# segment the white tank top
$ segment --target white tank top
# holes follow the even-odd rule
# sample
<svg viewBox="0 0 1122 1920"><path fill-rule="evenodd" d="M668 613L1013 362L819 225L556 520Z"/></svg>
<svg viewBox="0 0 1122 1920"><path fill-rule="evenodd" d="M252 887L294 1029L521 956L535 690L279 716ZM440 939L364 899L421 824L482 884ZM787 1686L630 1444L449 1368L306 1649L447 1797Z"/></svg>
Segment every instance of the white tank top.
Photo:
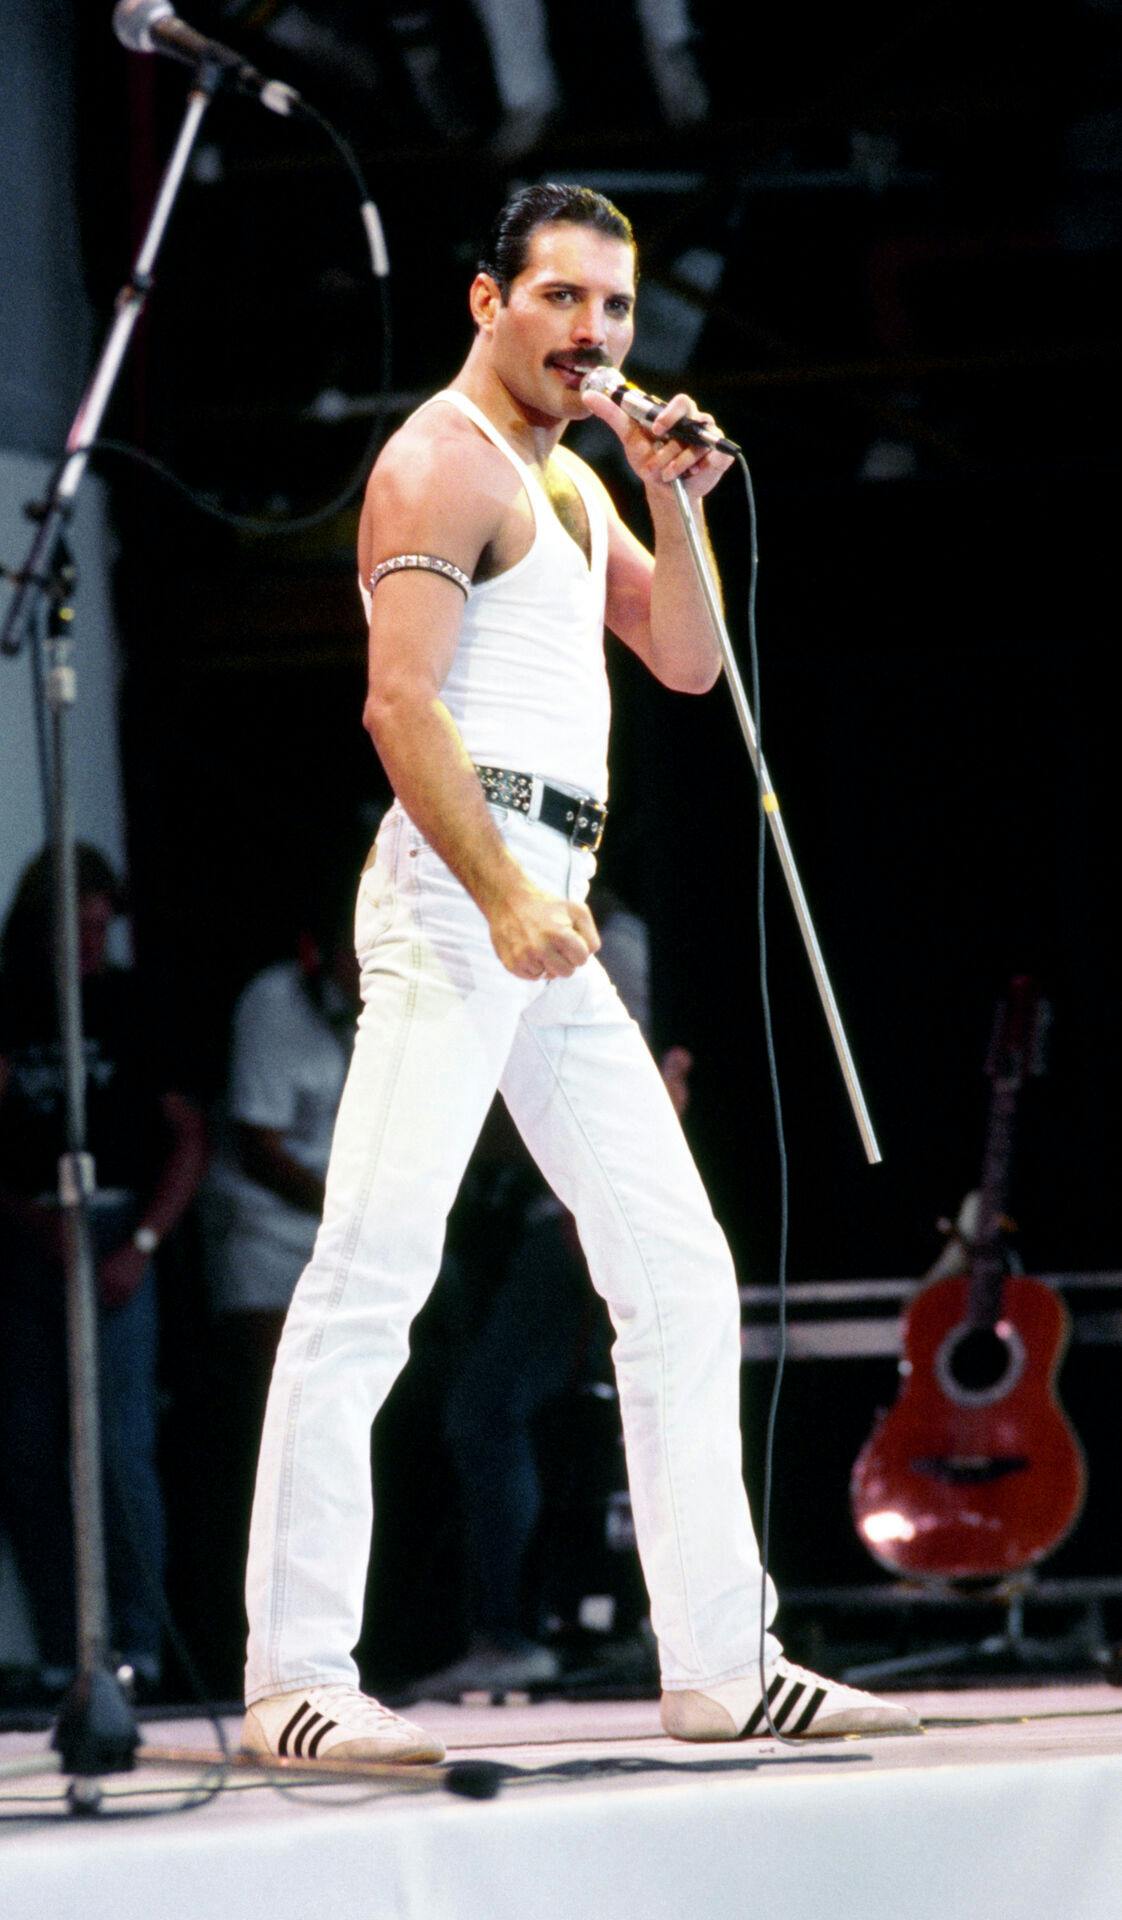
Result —
<svg viewBox="0 0 1122 1920"><path fill-rule="evenodd" d="M601 484L578 457L559 446L554 454L578 490L588 519L591 562L560 522L534 469L518 456L478 406L458 390L444 390L424 404L453 404L510 460L522 482L534 519L534 540L524 557L505 572L473 585L465 603L455 655L441 692L472 761L538 776L603 801L607 799L610 696L603 652L609 503ZM365 583L359 583L368 617L372 600Z"/></svg>

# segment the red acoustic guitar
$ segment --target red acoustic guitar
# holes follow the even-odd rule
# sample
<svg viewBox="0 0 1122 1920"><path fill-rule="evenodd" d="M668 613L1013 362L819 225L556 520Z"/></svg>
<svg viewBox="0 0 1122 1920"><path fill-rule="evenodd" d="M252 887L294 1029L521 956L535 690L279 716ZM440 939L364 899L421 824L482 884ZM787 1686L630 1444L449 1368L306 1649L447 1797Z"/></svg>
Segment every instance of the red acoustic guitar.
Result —
<svg viewBox="0 0 1122 1920"><path fill-rule="evenodd" d="M896 1574L931 1580L993 1580L1041 1561L1070 1532L1082 1510L1086 1473L1081 1449L1056 1397L1055 1380L1070 1328L1065 1306L1045 1283L1009 1271L1002 1222L1011 1159L1014 1110L1026 1072L1039 1071L1042 1003L1031 980L1018 976L999 1012L987 1068L991 1097L976 1228L964 1273L935 1280L916 1296L903 1320L902 1391L859 1455L850 1480L851 1505L858 1533L877 1561Z"/></svg>

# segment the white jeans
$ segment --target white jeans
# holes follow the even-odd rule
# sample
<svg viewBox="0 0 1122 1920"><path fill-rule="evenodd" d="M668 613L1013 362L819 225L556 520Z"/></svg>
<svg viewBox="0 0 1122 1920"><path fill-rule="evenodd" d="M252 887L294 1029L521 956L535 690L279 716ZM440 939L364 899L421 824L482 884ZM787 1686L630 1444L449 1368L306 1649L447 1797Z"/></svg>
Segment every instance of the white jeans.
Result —
<svg viewBox="0 0 1122 1920"><path fill-rule="evenodd" d="M593 1281L606 1300L615 1331L614 1355L636 1531L666 1687L697 1687L754 1671L760 1626L761 1568L741 1474L739 1309L732 1264L654 1061L595 958L566 980L525 983L504 970L494 953L483 916L397 805L383 823L375 862L363 877L355 922L364 1004L334 1138L323 1221L288 1315L275 1366L264 1427L249 1551L247 1701L326 1681L354 1684L372 1522L369 1429L407 1357L409 1324L426 1299L440 1265L447 1216L496 1086L549 1183L574 1214ZM513 853L536 883L568 898L583 898L594 863L548 826L497 813Z"/></svg>

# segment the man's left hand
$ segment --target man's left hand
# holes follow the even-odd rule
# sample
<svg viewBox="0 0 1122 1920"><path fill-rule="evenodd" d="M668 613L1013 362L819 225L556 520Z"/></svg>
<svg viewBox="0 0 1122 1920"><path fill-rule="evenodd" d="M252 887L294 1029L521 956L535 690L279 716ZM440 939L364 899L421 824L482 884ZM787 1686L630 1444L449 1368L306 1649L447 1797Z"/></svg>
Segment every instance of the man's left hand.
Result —
<svg viewBox="0 0 1122 1920"><path fill-rule="evenodd" d="M708 494L734 462L731 455L684 444L667 437L670 427L687 417L704 426L717 427L712 415L699 410L688 395L676 394L648 428L632 420L606 395L593 392L583 395L588 410L612 429L621 443L632 469L648 488L666 485L679 477L691 498L701 498Z"/></svg>
<svg viewBox="0 0 1122 1920"><path fill-rule="evenodd" d="M101 1302L107 1309L122 1306L130 1299L140 1285L149 1264L149 1256L136 1248L130 1240L121 1245L101 1261L98 1270L98 1286Z"/></svg>

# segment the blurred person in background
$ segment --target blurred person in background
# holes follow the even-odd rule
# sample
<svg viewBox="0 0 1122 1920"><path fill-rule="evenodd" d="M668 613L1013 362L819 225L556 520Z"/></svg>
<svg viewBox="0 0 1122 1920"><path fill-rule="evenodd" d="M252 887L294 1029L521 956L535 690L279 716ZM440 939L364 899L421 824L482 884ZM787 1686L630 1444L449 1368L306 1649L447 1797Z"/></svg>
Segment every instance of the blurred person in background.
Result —
<svg viewBox="0 0 1122 1920"><path fill-rule="evenodd" d="M109 963L109 931L124 902L122 882L99 850L79 843L76 858L88 1148L94 1159L98 1186L88 1205L98 1284L98 1340L111 1646L148 1695L160 1686L166 1521L157 1460L158 1309L154 1253L188 1208L203 1173L206 1150L203 1117L173 1056L173 1010L154 1007L134 972ZM0 1502L32 1611L47 1692L65 1688L75 1663L74 1559L70 1485L63 1217L57 1200L58 1160L65 1149L64 1076L54 982L51 856L43 852L26 868L17 886L0 943Z"/></svg>

